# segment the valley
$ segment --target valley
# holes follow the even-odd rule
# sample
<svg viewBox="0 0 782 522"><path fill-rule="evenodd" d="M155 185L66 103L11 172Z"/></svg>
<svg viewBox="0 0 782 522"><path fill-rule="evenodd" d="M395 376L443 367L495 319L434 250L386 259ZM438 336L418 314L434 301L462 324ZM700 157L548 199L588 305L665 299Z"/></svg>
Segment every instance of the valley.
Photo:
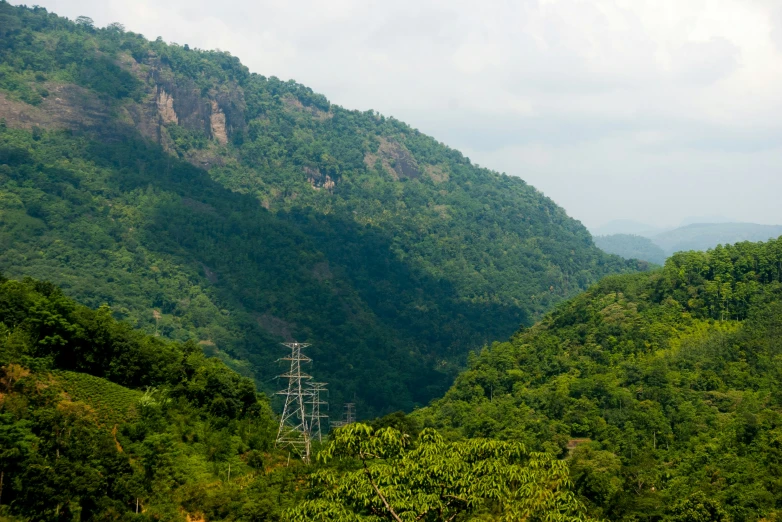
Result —
<svg viewBox="0 0 782 522"><path fill-rule="evenodd" d="M0 522L57 521L287 522L482 521L772 522L782 515L782 228L748 223L689 223L669 231L630 221L608 223L595 237L561 207L523 179L475 165L467 156L389 115L340 107L302 84L253 72L231 53L148 39L116 22L100 28L86 15L70 20L39 7L15 6L0 0Z"/></svg>

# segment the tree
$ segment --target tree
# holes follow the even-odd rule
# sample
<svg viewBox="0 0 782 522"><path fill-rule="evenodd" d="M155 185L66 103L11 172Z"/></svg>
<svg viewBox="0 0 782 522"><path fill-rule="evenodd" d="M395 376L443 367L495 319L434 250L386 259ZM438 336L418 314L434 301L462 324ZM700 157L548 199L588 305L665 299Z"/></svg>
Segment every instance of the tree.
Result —
<svg viewBox="0 0 782 522"><path fill-rule="evenodd" d="M672 508L670 519L675 522L722 522L730 520L728 516L717 501L709 499L701 492L696 492L688 498L679 502Z"/></svg>
<svg viewBox="0 0 782 522"><path fill-rule="evenodd" d="M374 429L365 424L353 424L334 431L331 441L318 457L323 463L339 458L350 470L340 474L334 465L313 474L314 498L287 512L290 521L318 520L395 521L415 520L430 521L451 521L464 514L486 512L500 516L502 520L584 520L583 508L570 490L567 465L548 454L528 452L521 443L479 439L448 443L433 429L424 429L414 443L409 436L393 428Z"/></svg>
<svg viewBox="0 0 782 522"><path fill-rule="evenodd" d="M94 27L94 23L93 19L87 16L80 16L75 19L75 23L78 25L83 26L88 28L92 28Z"/></svg>
<svg viewBox="0 0 782 522"><path fill-rule="evenodd" d="M8 479L8 474L18 471L20 465L24 460L35 442L35 437L29 430L28 423L22 421L16 422L12 415L7 413L2 413L0 416L0 504L2 504L2 497L3 485Z"/></svg>

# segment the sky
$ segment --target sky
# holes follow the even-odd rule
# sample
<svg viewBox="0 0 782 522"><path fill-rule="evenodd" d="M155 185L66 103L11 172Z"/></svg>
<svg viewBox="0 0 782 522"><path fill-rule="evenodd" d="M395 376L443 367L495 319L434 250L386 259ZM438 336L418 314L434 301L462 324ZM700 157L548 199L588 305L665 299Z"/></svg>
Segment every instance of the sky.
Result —
<svg viewBox="0 0 782 522"><path fill-rule="evenodd" d="M525 179L592 229L615 219L639 221L660 227L676 225L695 216L718 216L738 221L782 225L782 2L775 0L395 0L312 0L304 1L230 0L35 0L39 5L68 18L86 14L100 27L118 21L131 31L193 47L227 50L256 73L299 81L347 109L376 110L401 120L466 154L476 164Z"/></svg>

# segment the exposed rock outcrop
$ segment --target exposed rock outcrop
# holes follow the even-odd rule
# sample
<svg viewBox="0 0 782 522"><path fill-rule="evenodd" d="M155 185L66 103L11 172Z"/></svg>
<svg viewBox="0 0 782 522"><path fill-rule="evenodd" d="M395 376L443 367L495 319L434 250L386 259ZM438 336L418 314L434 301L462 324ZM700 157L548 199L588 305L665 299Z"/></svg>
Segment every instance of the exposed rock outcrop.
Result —
<svg viewBox="0 0 782 522"><path fill-rule="evenodd" d="M383 169L393 178L397 180L405 178L410 179L415 179L421 177L421 171L415 159L403 145L392 139L384 137L380 139L380 144L376 153L365 153L364 163L370 168L374 168L379 159Z"/></svg>
<svg viewBox="0 0 782 522"><path fill-rule="evenodd" d="M162 123L167 124L169 123L178 124L178 119L174 107L174 99L163 87L158 87L157 100L156 99L158 112Z"/></svg>
<svg viewBox="0 0 782 522"><path fill-rule="evenodd" d="M228 142L228 138L226 130L226 116L216 101L212 100L211 102L210 129L212 136L217 142L223 145Z"/></svg>
<svg viewBox="0 0 782 522"><path fill-rule="evenodd" d="M324 188L329 191L332 191L335 186L335 181L328 174L324 174L317 168L304 167L304 171L307 176L308 181L314 190L319 190Z"/></svg>

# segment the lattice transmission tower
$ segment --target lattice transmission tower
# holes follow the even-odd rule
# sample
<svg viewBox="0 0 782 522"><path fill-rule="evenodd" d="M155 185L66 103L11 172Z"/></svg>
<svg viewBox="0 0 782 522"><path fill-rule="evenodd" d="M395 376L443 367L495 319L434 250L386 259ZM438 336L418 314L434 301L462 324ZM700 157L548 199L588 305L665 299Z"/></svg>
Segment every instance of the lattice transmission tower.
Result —
<svg viewBox="0 0 782 522"><path fill-rule="evenodd" d="M345 403L344 408L343 417L341 421L335 421L331 423L331 427L341 427L350 424L354 423L356 420L356 414L355 403Z"/></svg>
<svg viewBox="0 0 782 522"><path fill-rule="evenodd" d="M328 414L321 414L321 406L328 406L328 402L322 400L321 393L326 391L327 383L311 381L307 383L308 387L307 391L310 398L304 403L310 406L309 422L310 440L317 440L322 443L322 435L323 431L321 425L321 419L328 419Z"/></svg>
<svg viewBox="0 0 782 522"><path fill-rule="evenodd" d="M307 381L312 377L302 372L301 364L311 362L310 358L302 354L302 349L308 347L307 343L290 342L292 343L282 343L291 350L290 356L279 359L290 362L290 370L278 377L288 380L287 390L282 390L276 393L285 397L285 401L278 431L276 442L276 447L288 447L299 455L308 464L310 460L310 434L307 413L305 409L305 396L309 395L302 382Z"/></svg>

